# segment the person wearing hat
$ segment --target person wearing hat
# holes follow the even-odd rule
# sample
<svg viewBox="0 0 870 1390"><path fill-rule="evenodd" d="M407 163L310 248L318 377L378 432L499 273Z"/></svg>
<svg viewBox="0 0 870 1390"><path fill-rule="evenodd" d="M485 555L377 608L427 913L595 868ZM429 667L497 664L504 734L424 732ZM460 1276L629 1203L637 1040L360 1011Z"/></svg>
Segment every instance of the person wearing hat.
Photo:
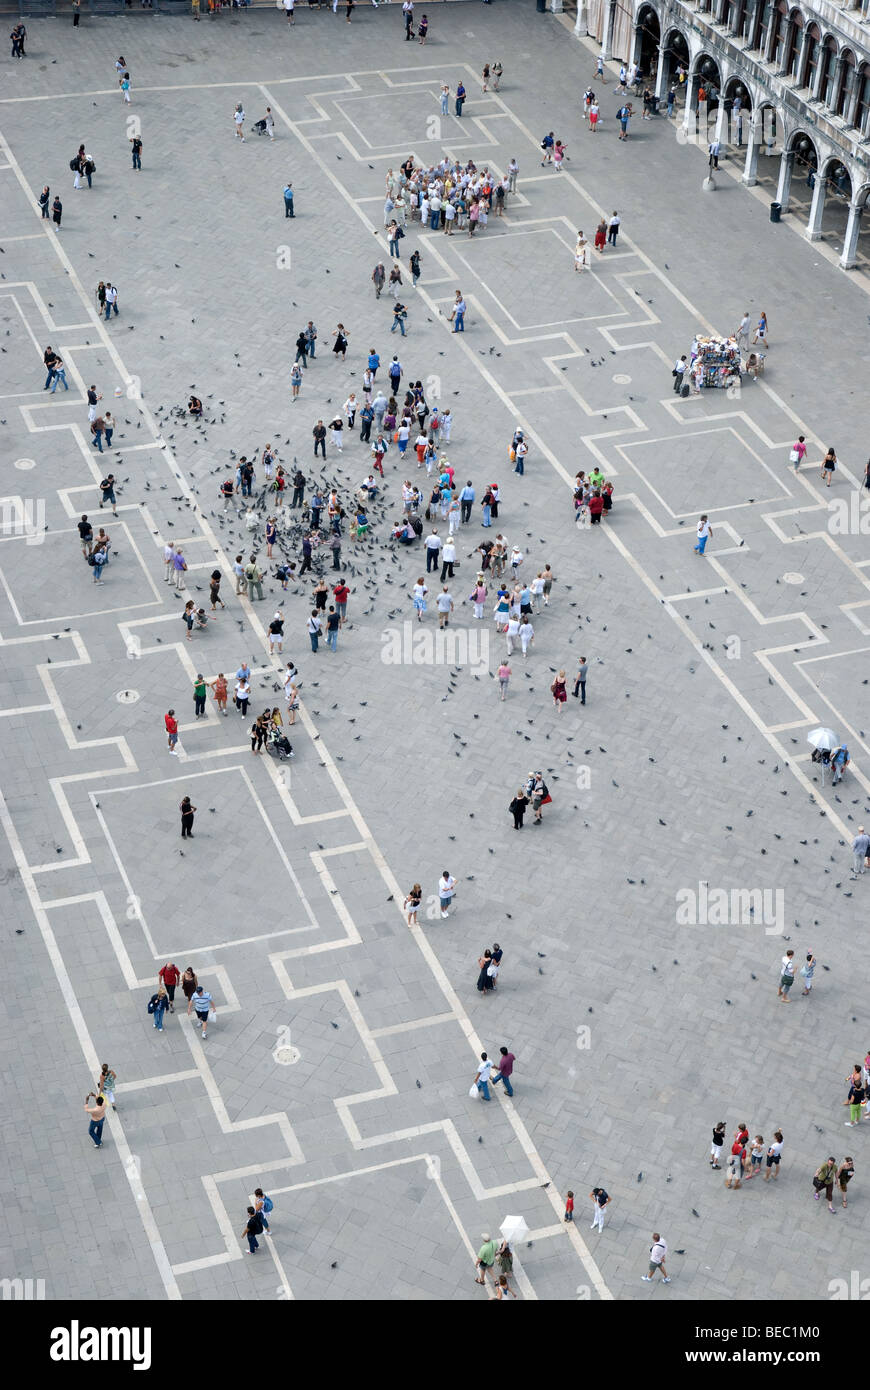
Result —
<svg viewBox="0 0 870 1390"><path fill-rule="evenodd" d="M478 1273L475 1277L475 1282L482 1285L486 1283L486 1271L492 1271L497 1251L497 1244L488 1233L483 1233L481 1238L483 1243L478 1252L476 1266Z"/></svg>
<svg viewBox="0 0 870 1390"><path fill-rule="evenodd" d="M273 655L277 648L278 653L282 653L283 649L284 621L283 615L280 611L276 611L269 626L269 645L270 655Z"/></svg>
<svg viewBox="0 0 870 1390"><path fill-rule="evenodd" d="M195 718L205 717L206 693L206 683L203 674L198 672L193 687L195 706Z"/></svg>
<svg viewBox="0 0 870 1390"><path fill-rule="evenodd" d="M516 459L514 471L522 477L524 474L524 460L528 452L528 446L524 439L523 433L518 433L515 449L515 453Z"/></svg>

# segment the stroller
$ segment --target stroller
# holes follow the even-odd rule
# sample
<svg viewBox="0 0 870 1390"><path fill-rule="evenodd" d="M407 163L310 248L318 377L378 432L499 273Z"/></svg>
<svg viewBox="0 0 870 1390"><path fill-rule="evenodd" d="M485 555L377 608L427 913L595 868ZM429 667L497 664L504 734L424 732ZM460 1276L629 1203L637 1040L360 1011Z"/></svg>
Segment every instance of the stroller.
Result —
<svg viewBox="0 0 870 1390"><path fill-rule="evenodd" d="M261 119L253 124L253 129L257 134L259 136L266 134L267 128L266 119Z"/></svg>
<svg viewBox="0 0 870 1390"><path fill-rule="evenodd" d="M268 752L274 756L281 762L295 756L290 743L286 736L278 729L272 729L268 735L266 745Z"/></svg>

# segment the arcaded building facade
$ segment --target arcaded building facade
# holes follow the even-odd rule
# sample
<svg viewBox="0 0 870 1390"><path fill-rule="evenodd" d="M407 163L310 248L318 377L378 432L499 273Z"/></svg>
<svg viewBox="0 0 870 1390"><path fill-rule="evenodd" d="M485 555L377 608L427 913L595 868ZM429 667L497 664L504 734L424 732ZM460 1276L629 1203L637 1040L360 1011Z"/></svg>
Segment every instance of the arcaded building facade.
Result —
<svg viewBox="0 0 870 1390"><path fill-rule="evenodd" d="M843 269L870 265L870 215L863 214L870 187L870 0L843 5L823 0L797 7L784 0L614 0L581 0L576 33L586 31L601 43L605 56L638 63L663 100L672 82L678 87L678 120L688 136L703 141L718 137L731 169L737 167L746 185L763 184L782 211L805 224L806 237L835 246Z"/></svg>

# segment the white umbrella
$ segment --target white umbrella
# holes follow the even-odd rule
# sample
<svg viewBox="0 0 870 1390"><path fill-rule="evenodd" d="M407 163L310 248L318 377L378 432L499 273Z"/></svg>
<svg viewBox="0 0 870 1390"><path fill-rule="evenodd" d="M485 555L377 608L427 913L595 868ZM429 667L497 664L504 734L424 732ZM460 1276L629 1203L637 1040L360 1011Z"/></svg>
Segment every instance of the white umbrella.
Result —
<svg viewBox="0 0 870 1390"><path fill-rule="evenodd" d="M831 751L839 746L839 740L835 732L829 728L821 727L809 732L807 736L807 742L815 748L819 750L826 750Z"/></svg>
<svg viewBox="0 0 870 1390"><path fill-rule="evenodd" d="M520 1242L527 1234L529 1229L524 1218L518 1215L507 1215L500 1227L500 1231L504 1239L510 1243Z"/></svg>

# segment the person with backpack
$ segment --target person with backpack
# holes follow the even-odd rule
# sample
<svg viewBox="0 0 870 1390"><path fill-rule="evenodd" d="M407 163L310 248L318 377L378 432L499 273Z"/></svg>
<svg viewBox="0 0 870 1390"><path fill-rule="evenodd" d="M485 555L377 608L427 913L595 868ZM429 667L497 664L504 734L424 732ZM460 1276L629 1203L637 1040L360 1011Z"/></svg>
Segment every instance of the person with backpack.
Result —
<svg viewBox="0 0 870 1390"><path fill-rule="evenodd" d="M164 1015L169 1003L168 995L164 987L161 985L156 993L150 998L147 1008L147 1012L153 1016L155 1029L159 1031L163 1031L163 1021Z"/></svg>
<svg viewBox="0 0 870 1390"><path fill-rule="evenodd" d="M241 1234L247 1237L249 1247L247 1253L254 1255L260 1246L256 1236L263 1232L263 1219L261 1214L257 1212L253 1206L249 1206L247 1210L248 1218L246 1226Z"/></svg>
<svg viewBox="0 0 870 1390"><path fill-rule="evenodd" d="M268 1220L268 1216L273 1210L273 1203L271 1198L265 1194L262 1189L258 1187L254 1193L256 1213L260 1215L264 1227L267 1234L271 1232Z"/></svg>

